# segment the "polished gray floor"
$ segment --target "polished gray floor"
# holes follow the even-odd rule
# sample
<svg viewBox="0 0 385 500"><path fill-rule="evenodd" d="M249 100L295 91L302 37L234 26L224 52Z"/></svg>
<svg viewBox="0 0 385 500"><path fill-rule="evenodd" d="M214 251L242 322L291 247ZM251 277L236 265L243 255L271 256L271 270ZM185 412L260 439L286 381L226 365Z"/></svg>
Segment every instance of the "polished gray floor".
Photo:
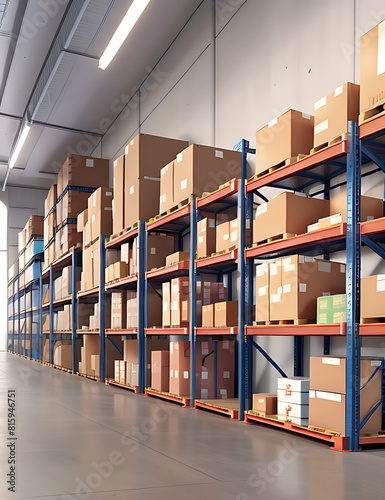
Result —
<svg viewBox="0 0 385 500"><path fill-rule="evenodd" d="M296 438L290 434L261 427L251 426L202 411L183 409L176 405L137 395L55 370L6 353L0 353L0 498L59 500L90 499L170 500L177 499L190 500L221 499L225 500L280 499L311 500L376 499L385 497L385 450L373 450L356 453L338 453L329 450L327 446L310 440ZM7 389L17 389L17 479L16 494L7 491Z"/></svg>

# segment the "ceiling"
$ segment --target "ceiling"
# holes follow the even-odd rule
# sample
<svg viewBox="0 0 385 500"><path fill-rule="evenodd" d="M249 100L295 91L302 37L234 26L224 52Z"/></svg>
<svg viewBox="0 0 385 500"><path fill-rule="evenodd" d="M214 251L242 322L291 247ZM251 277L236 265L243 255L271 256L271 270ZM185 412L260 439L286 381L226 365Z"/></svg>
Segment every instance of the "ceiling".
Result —
<svg viewBox="0 0 385 500"><path fill-rule="evenodd" d="M55 180L56 174L70 152L75 152L80 140L87 138L90 143L97 144L106 130L104 124L116 117L113 103L143 82L150 69L154 67L188 20L202 0L152 0L149 4L112 62L104 71L98 68L98 60L131 4L132 0L7 0L0 0L0 187L5 184L48 188ZM9 169L8 162L21 131L23 118L33 125L13 169ZM7 8L3 17L4 4Z"/></svg>

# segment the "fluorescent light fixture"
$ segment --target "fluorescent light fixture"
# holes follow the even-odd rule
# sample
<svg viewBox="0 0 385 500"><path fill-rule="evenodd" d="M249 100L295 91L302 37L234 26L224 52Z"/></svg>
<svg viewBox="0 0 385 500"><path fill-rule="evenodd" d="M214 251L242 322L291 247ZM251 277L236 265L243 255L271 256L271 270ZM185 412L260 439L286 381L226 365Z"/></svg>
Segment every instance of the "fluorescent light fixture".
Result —
<svg viewBox="0 0 385 500"><path fill-rule="evenodd" d="M122 45L134 26L151 0L134 0L113 36L103 54L99 60L99 68L105 70L108 66Z"/></svg>
<svg viewBox="0 0 385 500"><path fill-rule="evenodd" d="M11 156L9 163L9 168L11 169L13 168L20 153L29 133L31 128L31 126L25 123L22 129L22 131L17 141L16 146Z"/></svg>

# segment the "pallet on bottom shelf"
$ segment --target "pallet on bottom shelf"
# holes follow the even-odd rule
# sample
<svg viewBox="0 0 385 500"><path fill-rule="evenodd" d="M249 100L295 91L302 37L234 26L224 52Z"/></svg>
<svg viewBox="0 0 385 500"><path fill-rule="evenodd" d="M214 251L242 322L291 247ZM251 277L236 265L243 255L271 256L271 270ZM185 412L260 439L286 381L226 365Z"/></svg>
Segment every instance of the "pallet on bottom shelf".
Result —
<svg viewBox="0 0 385 500"><path fill-rule="evenodd" d="M174 394L162 392L156 390L151 388L145 388L145 395L151 397L151 396L156 397L178 403L182 403L184 409L185 408L189 408L190 406L190 397L188 396L179 396Z"/></svg>

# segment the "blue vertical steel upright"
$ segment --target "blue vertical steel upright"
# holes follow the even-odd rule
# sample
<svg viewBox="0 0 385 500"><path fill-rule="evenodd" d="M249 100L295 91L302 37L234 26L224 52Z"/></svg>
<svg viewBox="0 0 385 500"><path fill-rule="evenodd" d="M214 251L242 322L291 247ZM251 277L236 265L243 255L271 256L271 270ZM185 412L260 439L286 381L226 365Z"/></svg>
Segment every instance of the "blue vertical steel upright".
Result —
<svg viewBox="0 0 385 500"><path fill-rule="evenodd" d="M138 278L137 285L138 307L138 369L138 385L139 393L143 394L145 390L146 374L146 358L145 325L144 317L147 316L145 294L146 290L145 281L145 276L147 265L147 252L146 229L145 221L139 221L138 240L139 243L138 248L139 255L138 264Z"/></svg>
<svg viewBox="0 0 385 500"><path fill-rule="evenodd" d="M354 451L359 449L360 409L360 370L361 340L359 334L360 286L361 248L359 221L360 217L361 166L359 131L358 124L354 122L348 122L347 183L347 225L346 248L346 287L347 309L347 328L346 332L347 346L346 381L346 433L349 438L349 448Z"/></svg>
<svg viewBox="0 0 385 500"><path fill-rule="evenodd" d="M76 373L75 360L75 345L76 341L77 321L77 309L76 286L76 263L77 265L75 247L72 247L72 257L71 280L71 285L72 307L72 373L74 374Z"/></svg>
<svg viewBox="0 0 385 500"><path fill-rule="evenodd" d="M21 327L20 308L20 273L18 274L17 287L17 307L18 317L17 315L18 320L18 324L17 343L17 354L21 354L20 350L21 348Z"/></svg>
<svg viewBox="0 0 385 500"><path fill-rule="evenodd" d="M53 364L53 345L54 325L53 302L54 298L54 289L53 270L52 265L50 265L49 280L49 301L50 327L49 350L49 363Z"/></svg>
<svg viewBox="0 0 385 500"><path fill-rule="evenodd" d="M246 344L245 349L245 378L245 409L250 410L252 402L252 389L253 357L253 338L250 336L246 336L245 340ZM252 325L253 317L253 271L254 263L253 259L246 260L245 271L245 321L246 325ZM250 241L252 241L253 208L253 193L251 192L246 194L245 217L246 230L250 233Z"/></svg>
<svg viewBox="0 0 385 500"><path fill-rule="evenodd" d="M190 351L190 407L194 409L195 401L196 355L196 276L196 271L195 262L197 239L197 206L196 197L193 196L190 207L190 252L189 275L189 294L190 306L189 329Z"/></svg>
<svg viewBox="0 0 385 500"><path fill-rule="evenodd" d="M42 359L42 318L43 314L42 313L43 291L43 289L41 267L40 266L39 281L39 304L38 315L37 336L37 359L41 361Z"/></svg>
<svg viewBox="0 0 385 500"><path fill-rule="evenodd" d="M105 369L106 365L105 352L105 270L106 256L105 241L105 237L103 234L100 238L100 273L99 296L99 307L100 323L99 327L100 345L100 380L103 384L105 381Z"/></svg>

